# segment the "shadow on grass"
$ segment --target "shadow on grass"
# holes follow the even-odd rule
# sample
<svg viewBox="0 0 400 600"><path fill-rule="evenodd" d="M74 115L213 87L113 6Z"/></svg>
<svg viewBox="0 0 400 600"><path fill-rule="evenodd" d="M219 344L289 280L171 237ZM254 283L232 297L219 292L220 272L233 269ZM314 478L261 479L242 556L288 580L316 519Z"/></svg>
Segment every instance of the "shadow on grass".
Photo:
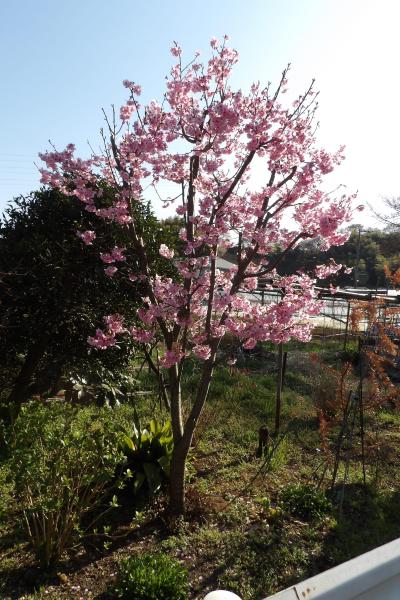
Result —
<svg viewBox="0 0 400 600"><path fill-rule="evenodd" d="M319 422L317 416L310 416L306 415L304 416L294 417L287 421L286 426L286 430L291 433L295 434L303 433L305 430L315 432L319 432Z"/></svg>
<svg viewBox="0 0 400 600"><path fill-rule="evenodd" d="M296 520L286 518L266 524L260 523L241 533L231 532L226 539L218 543L218 563L202 582L200 592L204 592L211 587L225 587L237 593L246 600L260 599L287 587L388 542L400 536L400 492L393 492L385 495L377 494L371 487L358 484L350 484L345 487L345 492L342 515L336 518L336 525L332 527L323 521L308 521L301 524ZM334 493L334 498L342 489L338 488Z"/></svg>
<svg viewBox="0 0 400 600"><path fill-rule="evenodd" d="M230 536L223 545L219 545L220 558L219 563L203 580L199 592L204 594L207 590L218 587L238 593L245 600L265 597L276 590L289 585L302 578L304 574L312 570L312 556L305 551L301 544L290 538L290 532L278 525L271 528L261 526L250 529L241 536Z"/></svg>
<svg viewBox="0 0 400 600"><path fill-rule="evenodd" d="M383 495L377 493L371 486L355 483L344 486L337 486L333 493L333 500L340 500L340 495L344 490L342 514L337 517L337 525L330 532L324 541L321 554L321 558L325 564L325 569L341 563L391 541L400 536L400 492L396 491Z"/></svg>

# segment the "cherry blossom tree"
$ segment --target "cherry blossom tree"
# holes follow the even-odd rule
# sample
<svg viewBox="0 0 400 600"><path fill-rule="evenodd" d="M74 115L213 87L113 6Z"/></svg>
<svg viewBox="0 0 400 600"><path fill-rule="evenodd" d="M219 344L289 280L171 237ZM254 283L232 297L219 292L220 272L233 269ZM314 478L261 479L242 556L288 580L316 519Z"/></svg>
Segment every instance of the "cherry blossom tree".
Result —
<svg viewBox="0 0 400 600"><path fill-rule="evenodd" d="M182 514L185 509L185 465L195 429L206 401L221 340L226 333L233 334L250 350L259 341L268 340L278 344L294 338L307 342L311 334L310 317L321 310L314 289L315 275L300 272L280 278L278 268L283 257L302 240L319 237L325 249L345 242L348 235L340 230L351 218L353 196L335 197L323 191L321 181L343 158L343 148L332 154L317 147L315 136L316 94L312 83L305 92L286 107L281 100L287 89L287 67L275 89L255 83L248 92L232 89L229 82L231 71L238 59L238 52L228 47L226 35L222 41L211 40L212 56L204 65L197 54L187 65L183 62L181 49L176 43L171 50L176 61L166 81L166 91L161 104L153 101L142 107L139 100L142 89L133 81L123 81L129 96L118 117L106 118L107 128L102 132L103 150L85 160L75 157L72 143L62 152L52 151L40 155L47 167L42 169L42 182L79 198L89 211L128 230L136 268L126 261L126 248L116 246L101 255L107 277L129 278L135 286L138 278L145 293L136 324L126 323L122 314L106 315L104 329L98 329L88 342L99 350L117 345L120 336L129 335L142 344L151 367L167 379L174 441L170 483L170 506L173 513ZM134 218L135 203L145 201L146 190L153 188L160 194L167 187L177 191L165 199L165 205L174 204L183 224L180 235L184 251L178 257L165 243L160 246L159 255L176 266L176 278L161 277L155 270ZM201 375L190 411L185 417L182 408L181 383L184 360L192 353L201 363ZM269 288L280 288L282 295L278 303L264 305L249 302L242 292L255 290L259 276L267 279ZM236 263L227 273L217 270L217 254L223 248L236 248ZM100 181L114 189L115 199L112 206L102 207ZM318 266L318 278L336 272L340 265ZM95 244L95 232L80 232L83 243ZM158 365L151 349L161 342ZM283 250L268 261L269 253L279 247Z"/></svg>

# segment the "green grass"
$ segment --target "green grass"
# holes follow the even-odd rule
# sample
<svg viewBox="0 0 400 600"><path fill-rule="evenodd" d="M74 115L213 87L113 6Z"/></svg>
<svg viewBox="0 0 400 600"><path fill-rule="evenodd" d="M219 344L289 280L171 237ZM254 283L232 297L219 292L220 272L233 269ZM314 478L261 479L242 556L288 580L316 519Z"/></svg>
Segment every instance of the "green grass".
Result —
<svg viewBox="0 0 400 600"><path fill-rule="evenodd" d="M344 464L340 465L335 489L329 493L331 470L327 472L320 488L326 491L333 506L324 505L315 518L308 518L299 504L284 503L285 491L296 485L315 487L323 471L324 456L317 415L312 399L312 377L315 364L310 361L308 351L316 352L325 360L337 360L338 342L318 340L309 345L290 343L282 400L282 438L271 460L257 458L258 430L264 424L273 432L276 383L275 347L264 345L265 355L254 359L246 358L245 368L226 369L221 363L217 368L208 399L196 431L188 469L188 519L171 527L165 525L159 503L148 509L154 520L146 517L131 525L130 537L118 539L117 545L103 554L111 565L104 570L102 594L106 593L107 580L115 570L116 561L138 551L162 551L182 561L190 570L191 599L202 599L210 589L225 588L236 592L245 600L259 600L283 588L388 541L400 535L400 474L397 450L400 434L400 416L395 410L383 409L365 420L371 450L367 462L368 486L363 486L360 464L356 457L351 460L346 482ZM153 375L145 371L140 375L142 390L153 390L154 396L140 396L134 401L143 421L154 415L163 418L165 414L156 397L157 386ZM199 365L189 360L185 370L183 397L185 409L189 408L199 376ZM0 570L11 571L15 563L13 552L20 557L26 551L16 538L13 545L4 542ZM60 586L52 587L46 584L46 590L25 597L30 600L45 598L68 600L70 591ZM383 449L386 445L395 450L395 457L390 462L374 448ZM327 442L334 444L337 428L331 428ZM338 501L344 492L342 512L337 509ZM76 576L80 582L86 571L78 572Z"/></svg>

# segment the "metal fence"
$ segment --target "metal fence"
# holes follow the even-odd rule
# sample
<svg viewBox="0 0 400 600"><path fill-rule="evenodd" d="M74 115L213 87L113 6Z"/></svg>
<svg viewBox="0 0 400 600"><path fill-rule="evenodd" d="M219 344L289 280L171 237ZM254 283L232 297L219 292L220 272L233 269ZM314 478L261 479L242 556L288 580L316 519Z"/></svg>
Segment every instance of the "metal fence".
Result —
<svg viewBox="0 0 400 600"><path fill-rule="evenodd" d="M362 318L358 321L355 329L351 322L352 313L362 300L363 303L375 303L378 307L378 322L390 324L400 327L400 309L399 296L386 296L374 294L370 292L359 293L343 290L332 296L327 290L320 297L322 308L319 315L310 317L314 327L313 337L327 338L332 337L343 341L345 346L347 338L353 335L367 334L371 325L368 317ZM281 300L282 294L279 290L267 291L259 289L253 292L242 292L241 294L251 302L259 303L265 305L276 303Z"/></svg>

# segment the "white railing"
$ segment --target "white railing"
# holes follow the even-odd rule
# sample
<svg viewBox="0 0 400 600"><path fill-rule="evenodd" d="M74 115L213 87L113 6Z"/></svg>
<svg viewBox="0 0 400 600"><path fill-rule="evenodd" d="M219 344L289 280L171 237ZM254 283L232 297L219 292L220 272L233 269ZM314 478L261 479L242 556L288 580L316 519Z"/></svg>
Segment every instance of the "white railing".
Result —
<svg viewBox="0 0 400 600"><path fill-rule="evenodd" d="M370 551L340 565L266 598L263 600L400 600L400 537L394 541ZM235 600L240 598L234 594L220 590L207 595L204 600Z"/></svg>

